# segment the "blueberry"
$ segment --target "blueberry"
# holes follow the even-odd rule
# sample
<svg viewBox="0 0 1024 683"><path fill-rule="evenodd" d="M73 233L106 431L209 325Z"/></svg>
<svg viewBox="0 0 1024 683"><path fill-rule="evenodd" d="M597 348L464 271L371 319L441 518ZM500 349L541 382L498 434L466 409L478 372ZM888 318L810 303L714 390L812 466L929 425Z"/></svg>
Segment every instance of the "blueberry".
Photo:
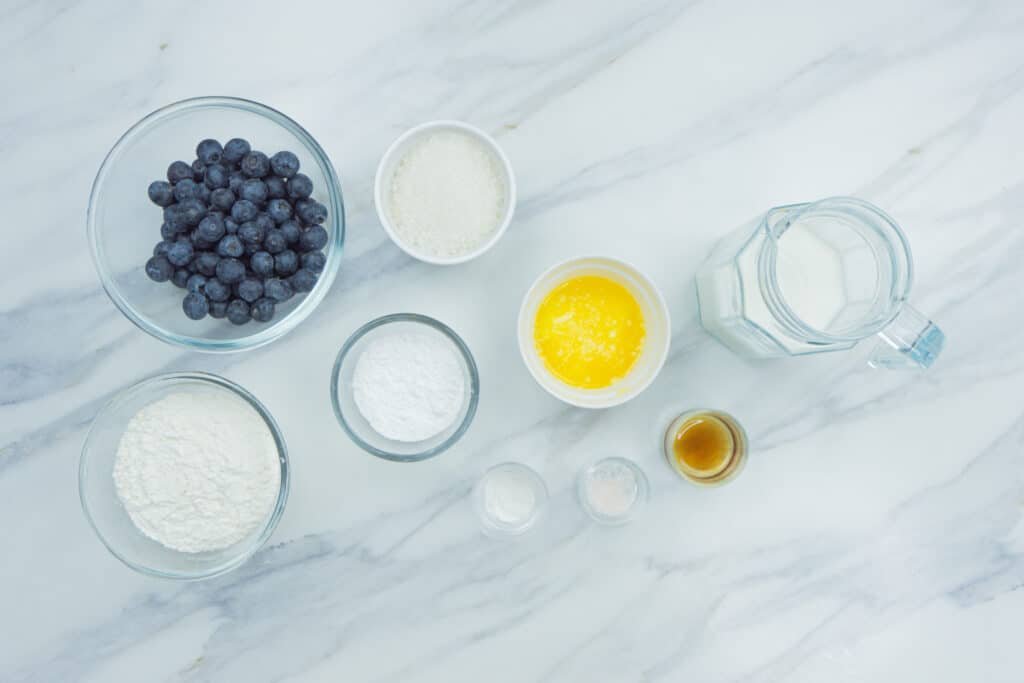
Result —
<svg viewBox="0 0 1024 683"><path fill-rule="evenodd" d="M250 320L250 305L241 299L234 299L228 304L227 311L227 317L230 322L237 325L242 325L246 323Z"/></svg>
<svg viewBox="0 0 1024 683"><path fill-rule="evenodd" d="M228 188L237 196L246 177L240 170L230 171L228 178Z"/></svg>
<svg viewBox="0 0 1024 683"><path fill-rule="evenodd" d="M209 315L213 318L218 319L222 319L226 317L228 305L227 301L211 301L209 304Z"/></svg>
<svg viewBox="0 0 1024 683"><path fill-rule="evenodd" d="M167 178L172 183L176 183L182 180L187 179L192 180L193 176L193 171L190 165L183 161L175 161L167 168Z"/></svg>
<svg viewBox="0 0 1024 683"><path fill-rule="evenodd" d="M262 250L262 245L258 243L243 242L244 248L244 255L249 256Z"/></svg>
<svg viewBox="0 0 1024 683"><path fill-rule="evenodd" d="M305 252L319 250L324 248L328 241L328 235L326 229L319 225L315 225L302 232L299 239L299 250Z"/></svg>
<svg viewBox="0 0 1024 683"><path fill-rule="evenodd" d="M152 254L154 257L161 256L165 256L169 248L173 242L166 240L162 240L154 246Z"/></svg>
<svg viewBox="0 0 1024 683"><path fill-rule="evenodd" d="M207 208L200 200L193 198L183 201L178 204L188 227L193 227L198 225L201 220L207 214Z"/></svg>
<svg viewBox="0 0 1024 683"><path fill-rule="evenodd" d="M283 198L287 197L287 187L285 182L282 178L275 176L268 176L264 181L268 190L268 198Z"/></svg>
<svg viewBox="0 0 1024 683"><path fill-rule="evenodd" d="M264 153L257 151L251 151L243 157L240 163L240 170L247 176L251 178L261 178L267 175L270 170L270 161Z"/></svg>
<svg viewBox="0 0 1024 683"><path fill-rule="evenodd" d="M173 241L176 237L177 231L165 222L161 226L160 231L161 237L165 240L169 241Z"/></svg>
<svg viewBox="0 0 1024 683"><path fill-rule="evenodd" d="M239 223L235 221L231 218L225 218L224 222L225 226L225 229L228 234L234 234L238 232L239 227Z"/></svg>
<svg viewBox="0 0 1024 683"><path fill-rule="evenodd" d="M270 162L271 167L275 175L285 178L290 178L296 175L299 169L300 164L298 159L294 153L287 151L280 151L272 156Z"/></svg>
<svg viewBox="0 0 1024 683"><path fill-rule="evenodd" d="M267 186L263 181L257 178L249 178L242 183L240 190L240 198L253 202L254 204L261 205L266 201L268 194Z"/></svg>
<svg viewBox="0 0 1024 683"><path fill-rule="evenodd" d="M326 257L322 251L316 250L302 254L301 259L301 267L316 273L322 272L326 263Z"/></svg>
<svg viewBox="0 0 1024 683"><path fill-rule="evenodd" d="M163 213L164 224L167 225L170 230L175 233L185 230L187 227L187 219L181 206L177 204L172 204L164 208Z"/></svg>
<svg viewBox="0 0 1024 683"><path fill-rule="evenodd" d="M200 183L197 184L195 197L205 204L209 204L211 194L211 190L204 184Z"/></svg>
<svg viewBox="0 0 1024 683"><path fill-rule="evenodd" d="M289 278L289 283L296 292L307 292L313 289L318 279L318 275L312 271L302 268L300 268L296 273Z"/></svg>
<svg viewBox="0 0 1024 683"><path fill-rule="evenodd" d="M195 182L199 183L203 182L206 171L206 166L200 159L196 159L191 163L192 177Z"/></svg>
<svg viewBox="0 0 1024 683"><path fill-rule="evenodd" d="M165 256L154 256L145 263L145 272L150 279L156 282L164 282L170 279L174 272L174 267Z"/></svg>
<svg viewBox="0 0 1024 683"><path fill-rule="evenodd" d="M230 298L231 292L231 288L216 278L208 278L205 284L204 290L206 295L211 301L218 302L225 302Z"/></svg>
<svg viewBox="0 0 1024 683"><path fill-rule="evenodd" d="M273 256L267 252L263 251L257 251L250 256L249 265L253 272L262 277L268 277L273 274L275 266L275 261Z"/></svg>
<svg viewBox="0 0 1024 683"><path fill-rule="evenodd" d="M235 290L238 297L246 301L251 303L263 296L264 288L262 282L254 277L246 277L236 285Z"/></svg>
<svg viewBox="0 0 1024 683"><path fill-rule="evenodd" d="M213 164L205 168L205 174L204 183L209 189L213 190L227 188L229 179L228 171L222 164Z"/></svg>
<svg viewBox="0 0 1024 683"><path fill-rule="evenodd" d="M199 320L206 316L209 311L209 303L207 299L203 294L196 292L191 292L184 297L182 307L187 317L193 320Z"/></svg>
<svg viewBox="0 0 1024 683"><path fill-rule="evenodd" d="M249 143L245 140L240 138L233 138L224 145L222 156L223 160L233 164L239 163L244 156L249 153L251 148Z"/></svg>
<svg viewBox="0 0 1024 683"><path fill-rule="evenodd" d="M327 217L327 210L325 206L314 200L305 199L295 203L296 213L303 222L308 225L321 224Z"/></svg>
<svg viewBox="0 0 1024 683"><path fill-rule="evenodd" d="M283 276L287 276L296 272L299 267L299 257L294 251L287 249L275 255L275 272Z"/></svg>
<svg viewBox="0 0 1024 683"><path fill-rule="evenodd" d="M206 252L214 246L215 242L211 242L202 237L197 227L189 233L188 240L194 248L194 251L199 252Z"/></svg>
<svg viewBox="0 0 1024 683"><path fill-rule="evenodd" d="M162 207L166 207L174 202L173 187L166 181L159 180L151 183L148 188L148 198L155 204Z"/></svg>
<svg viewBox="0 0 1024 683"><path fill-rule="evenodd" d="M265 234L268 231L276 228L276 222L265 212L259 212L254 220L257 225Z"/></svg>
<svg viewBox="0 0 1024 683"><path fill-rule="evenodd" d="M284 302L291 298L294 294L292 287L287 281L277 278L269 278L264 283L264 292L267 297L279 302Z"/></svg>
<svg viewBox="0 0 1024 683"><path fill-rule="evenodd" d="M212 215L208 215L202 219L197 228L197 232L202 239L212 244L216 243L225 235L226 231L223 219Z"/></svg>
<svg viewBox="0 0 1024 683"><path fill-rule="evenodd" d="M253 319L259 322L268 322L273 318L275 310L275 303L272 299L264 297L259 299L252 303L250 312Z"/></svg>
<svg viewBox="0 0 1024 683"><path fill-rule="evenodd" d="M204 275L197 273L190 275L186 283L186 289L190 292L194 292L203 293L207 279Z"/></svg>
<svg viewBox="0 0 1024 683"><path fill-rule="evenodd" d="M174 187L174 196L177 201L180 202L196 197L197 184L190 178L179 181Z"/></svg>
<svg viewBox="0 0 1024 683"><path fill-rule="evenodd" d="M217 245L217 252L220 256L238 258L242 256L244 252L244 246L241 240L235 235L225 235Z"/></svg>
<svg viewBox="0 0 1024 683"><path fill-rule="evenodd" d="M294 177L290 178L287 184L288 192L288 196L294 199L302 199L307 198L312 194L313 188L313 183L309 177L301 173L297 173Z"/></svg>
<svg viewBox="0 0 1024 683"><path fill-rule="evenodd" d="M235 196L228 188L219 188L212 191L210 197L210 205L218 210L225 211L229 211L236 200Z"/></svg>
<svg viewBox="0 0 1024 683"><path fill-rule="evenodd" d="M221 258L215 253L208 251L204 251L197 254L192 263L195 265L197 272L209 278L213 277L216 271L216 267Z"/></svg>
<svg viewBox="0 0 1024 683"><path fill-rule="evenodd" d="M287 243L290 245L297 243L301 235L302 231L299 223L294 220L287 220L280 225L278 229L284 234Z"/></svg>
<svg viewBox="0 0 1024 683"><path fill-rule="evenodd" d="M186 266L192 260L194 252L193 246L188 240L179 240L169 247L166 258L171 264L181 267Z"/></svg>
<svg viewBox="0 0 1024 683"><path fill-rule="evenodd" d="M270 200L267 206L267 213L274 222L279 224L289 220L292 214L292 207L290 203L284 199L276 198Z"/></svg>
<svg viewBox="0 0 1024 683"><path fill-rule="evenodd" d="M246 221L240 225L237 234L243 242L251 244L261 244L265 235L264 230L253 221Z"/></svg>
<svg viewBox="0 0 1024 683"><path fill-rule="evenodd" d="M251 201L244 199L238 199L231 208L231 215L233 219L240 223L254 219L258 213L258 207Z"/></svg>
<svg viewBox="0 0 1024 683"><path fill-rule="evenodd" d="M225 284L234 284L241 281L245 276L246 272L245 265L239 260L231 257L221 259L217 265L216 270L216 275L219 280Z"/></svg>
<svg viewBox="0 0 1024 683"><path fill-rule="evenodd" d="M275 228L267 231L263 241L263 244L266 251L272 254L277 254L281 252L287 247L287 243L285 237L281 231Z"/></svg>
<svg viewBox="0 0 1024 683"><path fill-rule="evenodd" d="M198 158L203 164L208 165L217 163L221 161L224 149L218 141L211 139L204 139L196 146L196 154Z"/></svg>
<svg viewBox="0 0 1024 683"><path fill-rule="evenodd" d="M188 278L192 275L187 268L180 268L175 270L172 276L171 281L174 285L182 289L186 288Z"/></svg>

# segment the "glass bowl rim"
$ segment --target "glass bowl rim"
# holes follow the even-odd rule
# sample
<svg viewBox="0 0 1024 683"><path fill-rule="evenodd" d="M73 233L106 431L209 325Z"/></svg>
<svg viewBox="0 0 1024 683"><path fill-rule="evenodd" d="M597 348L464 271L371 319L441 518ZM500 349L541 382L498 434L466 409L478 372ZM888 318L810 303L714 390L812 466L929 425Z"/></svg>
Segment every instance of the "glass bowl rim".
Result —
<svg viewBox="0 0 1024 683"><path fill-rule="evenodd" d="M92 260L106 294L126 318L138 328L165 343L202 352L237 352L264 346L293 330L312 313L325 297L337 275L342 257L346 224L342 191L337 174L325 151L306 129L283 113L262 103L242 98L223 96L200 96L177 101L161 107L149 113L125 131L106 154L93 180L87 209L86 226ZM232 339L211 339L173 332L162 327L135 309L115 284L105 264L103 248L100 244L97 211L101 191L117 157L129 142L150 130L154 124L179 114L204 109L233 109L255 114L277 124L299 139L315 158L321 171L326 170L326 190L330 204L330 215L336 228L334 238L328 245L327 261L315 287L290 313L270 326L245 336Z"/></svg>
<svg viewBox="0 0 1024 683"><path fill-rule="evenodd" d="M480 384L478 368L471 351L466 343L452 328L432 317L415 313L394 313L378 317L362 325L348 337L337 354L331 375L330 383L331 402L336 419L353 442L367 452L378 457L395 462L419 462L439 455L460 440L470 426L475 416L479 402ZM470 377L470 393L468 409L458 428L442 442L421 452L410 454L399 454L381 449L365 441L353 429L344 415L339 397L339 383L341 368L350 351L360 339L373 330L397 322L411 322L425 325L440 332L450 339L458 350L468 370Z"/></svg>
<svg viewBox="0 0 1024 683"><path fill-rule="evenodd" d="M84 516L95 534L110 553L125 565L139 573L160 578L185 581L194 581L216 577L237 568L263 547L275 530L285 509L290 489L290 462L285 441L277 423L269 411L255 396L239 385L215 374L196 371L186 371L152 375L119 390L101 407L91 422L82 445L78 471L78 485L80 502ZM281 471L278 495L273 508L257 539L247 551L233 557L208 571L190 572L164 571L128 560L108 539L100 530L91 513L85 491L85 476L88 469L90 446L97 425L102 417L124 400L137 392L158 384L173 382L179 380L187 380L209 384L227 390L243 400L259 414L270 431L277 447Z"/></svg>

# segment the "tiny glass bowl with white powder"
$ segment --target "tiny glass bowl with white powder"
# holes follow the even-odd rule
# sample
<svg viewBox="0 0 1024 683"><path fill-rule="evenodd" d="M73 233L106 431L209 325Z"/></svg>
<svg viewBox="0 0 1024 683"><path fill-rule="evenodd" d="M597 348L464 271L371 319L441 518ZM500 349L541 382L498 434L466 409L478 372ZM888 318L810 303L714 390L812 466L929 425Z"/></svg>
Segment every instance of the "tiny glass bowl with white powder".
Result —
<svg viewBox="0 0 1024 683"><path fill-rule="evenodd" d="M384 154L377 169L375 184L375 203L379 219L387 234L403 250L418 260L439 265L459 264L476 258L491 248L503 235L511 221L516 201L516 184L510 161L494 139L476 127L457 121L433 121L412 128L397 139Z"/></svg>
<svg viewBox="0 0 1024 683"><path fill-rule="evenodd" d="M609 457L596 462L586 467L580 472L577 483L577 492L580 503L586 513L597 522L608 525L620 525L630 521L647 500L648 494L648 485L646 477L640 467L628 459L617 457Z"/></svg>
<svg viewBox="0 0 1024 683"><path fill-rule="evenodd" d="M352 334L339 351L332 374L331 387L332 404L339 423L351 439L365 451L382 458L398 462L416 462L438 455L453 445L466 433L475 415L479 394L479 376L473 356L465 342L449 327L429 316L403 313L384 316L366 323Z"/></svg>
<svg viewBox="0 0 1024 683"><path fill-rule="evenodd" d="M507 462L495 466L486 471L474 487L473 496L474 506L484 532L492 537L513 536L523 534L535 525L546 508L548 497L547 487L539 474L527 465L516 462Z"/></svg>
<svg viewBox="0 0 1024 683"><path fill-rule="evenodd" d="M148 378L120 392L97 415L85 440L79 467L79 491L84 514L101 540L113 555L138 572L164 578L194 580L214 577L239 566L270 538L283 512L289 489L289 471L285 443L273 418L254 396L230 381L207 373L177 373Z"/></svg>

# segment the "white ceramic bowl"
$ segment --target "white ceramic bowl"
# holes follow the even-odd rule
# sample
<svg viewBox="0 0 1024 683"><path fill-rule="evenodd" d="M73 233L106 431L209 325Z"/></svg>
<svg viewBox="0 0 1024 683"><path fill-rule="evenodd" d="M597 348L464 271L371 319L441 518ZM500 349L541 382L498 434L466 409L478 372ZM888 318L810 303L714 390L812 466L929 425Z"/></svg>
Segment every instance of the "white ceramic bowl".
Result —
<svg viewBox="0 0 1024 683"><path fill-rule="evenodd" d="M378 166L375 179L374 197L377 214L386 233L395 244L412 257L425 262L438 265L452 265L467 262L483 254L498 242L510 224L516 204L516 185L511 163L495 140L480 129L460 121L440 120L421 124L407 131L394 141L384 154ZM441 131L455 131L474 137L490 149L498 161L503 178L506 200L502 220L492 237L473 251L456 257L444 258L425 253L404 242L395 230L389 213L387 197L396 169L409 148L421 138Z"/></svg>
<svg viewBox="0 0 1024 683"><path fill-rule="evenodd" d="M524 298L518 318L518 337L520 352L528 369L536 381L552 395L572 405L585 408L606 408L621 404L637 396L654 380L663 366L669 351L671 332L669 311L664 299L654 283L633 266L620 260L604 257L579 257L553 266L535 281ZM641 308L644 317L646 336L641 354L626 377L605 388L597 389L581 389L567 384L554 376L548 371L538 353L534 341L534 326L538 307L548 293L561 283L571 278L584 275L601 275L622 284L633 294Z"/></svg>

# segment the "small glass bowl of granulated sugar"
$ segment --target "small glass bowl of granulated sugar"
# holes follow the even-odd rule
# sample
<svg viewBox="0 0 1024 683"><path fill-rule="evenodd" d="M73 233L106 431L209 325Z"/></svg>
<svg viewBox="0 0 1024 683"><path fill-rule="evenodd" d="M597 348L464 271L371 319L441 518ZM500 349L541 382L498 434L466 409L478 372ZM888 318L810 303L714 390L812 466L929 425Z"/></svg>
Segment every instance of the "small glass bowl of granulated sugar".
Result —
<svg viewBox="0 0 1024 683"><path fill-rule="evenodd" d="M483 254L499 240L511 222L516 200L516 185L510 162L493 138L477 128L458 121L434 121L412 128L397 139L384 154L378 167L375 182L375 203L379 218L388 236L404 251L415 258L432 264L449 265L466 262Z"/></svg>
<svg viewBox="0 0 1024 683"><path fill-rule="evenodd" d="M372 455L396 462L416 462L438 455L456 443L468 430L476 411L479 393L479 379L476 365L468 346L451 328L428 316L404 313L383 316L367 323L353 333L339 351L332 373L331 394L334 412L342 428L357 445Z"/></svg>

